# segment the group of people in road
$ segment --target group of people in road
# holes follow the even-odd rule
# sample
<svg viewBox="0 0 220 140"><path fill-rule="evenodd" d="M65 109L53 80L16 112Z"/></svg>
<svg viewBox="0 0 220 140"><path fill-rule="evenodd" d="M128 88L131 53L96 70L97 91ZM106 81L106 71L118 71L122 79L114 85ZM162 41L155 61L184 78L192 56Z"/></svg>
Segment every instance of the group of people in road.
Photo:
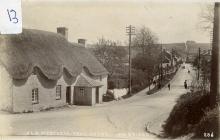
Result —
<svg viewBox="0 0 220 140"><path fill-rule="evenodd" d="M186 79L184 82L184 88L187 89L188 88L187 81ZM169 91L171 88L171 86L169 82L168 85L167 84Z"/></svg>
<svg viewBox="0 0 220 140"><path fill-rule="evenodd" d="M187 89L188 87L187 80L185 80L184 83L184 88ZM171 88L171 84L169 82L167 86L170 91ZM190 74L190 70L188 68L188 74Z"/></svg>
<svg viewBox="0 0 220 140"><path fill-rule="evenodd" d="M157 84L158 88L159 90L161 87L161 83L159 82L158 81L158 85L156 81L157 80L151 80L153 81L153 85L156 86ZM188 89L187 79L186 81L185 79L184 84L184 88L187 89ZM169 83L168 82L167 86L170 91L171 89L171 84ZM188 68L188 74L190 74L190 70ZM184 68L185 70L185 65Z"/></svg>

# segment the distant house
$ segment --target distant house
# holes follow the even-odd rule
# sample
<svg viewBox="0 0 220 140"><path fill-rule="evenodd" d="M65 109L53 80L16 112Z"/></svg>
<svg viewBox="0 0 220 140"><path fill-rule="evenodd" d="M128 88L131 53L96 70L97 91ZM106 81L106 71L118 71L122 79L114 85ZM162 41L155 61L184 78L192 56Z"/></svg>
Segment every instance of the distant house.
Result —
<svg viewBox="0 0 220 140"><path fill-rule="evenodd" d="M87 105L93 105L97 103L102 103L103 94L105 94L107 90L107 82L108 72L84 46L86 40L80 39L78 43L70 43L67 39L68 31L64 26L56 29L58 33L29 29L23 29L22 34L14 35L0 35L0 81L1 85L0 90L0 109L12 112L20 112L37 111L53 107L63 106L68 104Z"/></svg>
<svg viewBox="0 0 220 140"><path fill-rule="evenodd" d="M163 50L162 58L163 58L162 62L162 66L163 68L170 67L172 64L172 54L168 51L164 49Z"/></svg>
<svg viewBox="0 0 220 140"><path fill-rule="evenodd" d="M171 66L171 59L167 58L169 57L164 56L163 58L162 65L163 68L166 68Z"/></svg>
<svg viewBox="0 0 220 140"><path fill-rule="evenodd" d="M173 66L173 68L178 65L178 62L179 64L181 60L181 56L177 54L178 53L174 51L172 52L169 51L165 49L164 48L162 56L163 58L162 63L162 67L164 68L168 68L168 67L172 68Z"/></svg>
<svg viewBox="0 0 220 140"><path fill-rule="evenodd" d="M187 50L187 54L186 63L193 63L196 58L197 57L199 52L199 48L202 50L206 51L211 49L211 44L209 43L197 43L193 41L188 41L186 42Z"/></svg>
<svg viewBox="0 0 220 140"><path fill-rule="evenodd" d="M206 60L208 62L212 61L211 60L212 53L211 50L203 50L202 54L201 52L202 59Z"/></svg>

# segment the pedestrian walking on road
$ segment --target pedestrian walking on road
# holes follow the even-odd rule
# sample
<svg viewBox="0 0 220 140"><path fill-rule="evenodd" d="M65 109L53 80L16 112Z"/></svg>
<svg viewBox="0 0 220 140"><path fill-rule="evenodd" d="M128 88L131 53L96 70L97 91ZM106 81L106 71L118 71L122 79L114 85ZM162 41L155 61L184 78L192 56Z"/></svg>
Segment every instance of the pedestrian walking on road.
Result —
<svg viewBox="0 0 220 140"><path fill-rule="evenodd" d="M162 88L161 87L161 83L159 81L158 85L158 89Z"/></svg>
<svg viewBox="0 0 220 140"><path fill-rule="evenodd" d="M170 90L170 82L168 85L168 89Z"/></svg>
<svg viewBox="0 0 220 140"><path fill-rule="evenodd" d="M185 80L184 85L185 89L187 89L187 80Z"/></svg>
<svg viewBox="0 0 220 140"><path fill-rule="evenodd" d="M156 85L156 81L154 79L153 84L154 85Z"/></svg>

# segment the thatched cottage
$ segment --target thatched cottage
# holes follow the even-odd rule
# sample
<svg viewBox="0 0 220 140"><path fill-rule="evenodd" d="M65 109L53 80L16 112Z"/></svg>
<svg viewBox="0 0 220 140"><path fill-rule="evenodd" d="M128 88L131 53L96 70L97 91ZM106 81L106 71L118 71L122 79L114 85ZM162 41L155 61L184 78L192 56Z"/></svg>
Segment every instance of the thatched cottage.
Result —
<svg viewBox="0 0 220 140"><path fill-rule="evenodd" d="M0 85L1 83L0 92L0 106L2 110L6 110L12 112L20 112L37 111L49 108L62 106L67 104L88 105L93 105L97 103L101 103L103 95L107 90L107 78L108 72L84 46L85 44L85 39L79 39L77 43L71 43L67 41L68 31L66 28L62 27L57 29L58 33L29 29L23 29L22 34L14 35L0 35Z"/></svg>

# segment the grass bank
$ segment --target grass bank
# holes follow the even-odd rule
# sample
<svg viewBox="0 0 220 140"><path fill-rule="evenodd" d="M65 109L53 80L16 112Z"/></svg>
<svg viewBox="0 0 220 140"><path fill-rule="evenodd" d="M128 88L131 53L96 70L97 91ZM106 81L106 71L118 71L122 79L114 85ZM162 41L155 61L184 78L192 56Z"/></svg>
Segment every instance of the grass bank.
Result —
<svg viewBox="0 0 220 140"><path fill-rule="evenodd" d="M210 108L210 93L205 91L197 91L195 92L187 92L189 93L183 95L178 99L176 104L172 110L168 118L163 126L164 133L165 137L174 138L193 133L193 137L191 138L197 138L201 139L202 138L206 138L210 139L211 138L215 139L219 137L219 122L218 120L219 116L218 105L214 108Z"/></svg>
<svg viewBox="0 0 220 140"><path fill-rule="evenodd" d="M150 95L155 93L160 90L172 80L176 73L176 72L173 73L169 75L166 75L162 81L161 84L160 88L157 87L159 86L156 86L148 91L148 92L145 93L148 95ZM141 88L141 90L139 90L136 92L131 94L127 94L121 97L124 99L128 98L134 95L140 91L146 88L146 85L145 88Z"/></svg>

